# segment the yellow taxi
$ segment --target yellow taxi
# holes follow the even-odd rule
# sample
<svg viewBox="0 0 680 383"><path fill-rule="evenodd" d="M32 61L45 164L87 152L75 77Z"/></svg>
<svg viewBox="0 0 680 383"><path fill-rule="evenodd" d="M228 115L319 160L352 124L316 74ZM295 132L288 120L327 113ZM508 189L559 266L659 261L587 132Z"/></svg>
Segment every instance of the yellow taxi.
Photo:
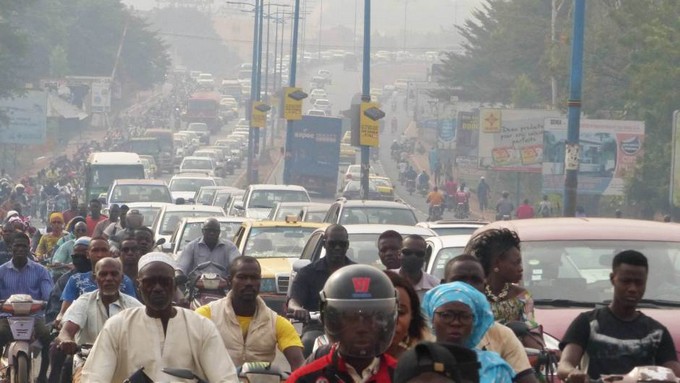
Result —
<svg viewBox="0 0 680 383"><path fill-rule="evenodd" d="M369 179L371 181L375 184L377 190L380 194L382 199L386 200L393 201L395 197L394 194L394 187L391 181L388 177L374 176L370 176Z"/></svg>
<svg viewBox="0 0 680 383"><path fill-rule="evenodd" d="M340 164L349 164L351 165L356 163L357 152L357 148L351 145L351 131L346 131L341 142L340 149Z"/></svg>
<svg viewBox="0 0 680 383"><path fill-rule="evenodd" d="M304 246L314 230L329 225L326 223L300 222L297 216L292 215L286 217L286 221L246 221L241 224L233 239L241 254L257 258L261 266L262 272L260 295L270 308L282 314L293 262L300 258Z"/></svg>

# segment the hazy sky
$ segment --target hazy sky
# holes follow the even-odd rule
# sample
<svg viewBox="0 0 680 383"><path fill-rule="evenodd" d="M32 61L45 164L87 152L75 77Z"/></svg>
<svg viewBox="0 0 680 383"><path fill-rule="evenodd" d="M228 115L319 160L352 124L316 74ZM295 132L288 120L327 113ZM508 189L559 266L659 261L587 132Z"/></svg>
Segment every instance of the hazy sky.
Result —
<svg viewBox="0 0 680 383"><path fill-rule="evenodd" d="M456 23L460 25L483 0L372 0L372 30L389 34L403 34L405 20L409 31L425 32L430 31L438 31L442 28L449 29ZM355 11L355 3L357 7L357 28L363 28L363 10L364 2L360 0L301 0L301 5L307 4L308 18L308 27L318 28L320 10L323 6L323 14L321 18L324 30L341 24L354 29ZM156 0L122 0L127 4L139 9L150 9L158 4ZM213 0L213 7L216 9L226 4L226 0ZM293 0L271 0L276 3L293 4ZM253 0L239 0L246 2L253 2Z"/></svg>

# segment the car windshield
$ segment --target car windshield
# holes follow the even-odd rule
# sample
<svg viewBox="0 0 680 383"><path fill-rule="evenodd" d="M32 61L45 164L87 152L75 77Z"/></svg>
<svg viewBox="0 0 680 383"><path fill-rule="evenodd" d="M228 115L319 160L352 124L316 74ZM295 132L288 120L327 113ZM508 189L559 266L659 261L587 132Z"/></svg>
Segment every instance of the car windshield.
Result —
<svg viewBox="0 0 680 383"><path fill-rule="evenodd" d="M376 207L360 206L362 207L347 207L342 210L339 223L344 225L349 224L387 224L413 226L418 222L413 211L408 208L398 208Z"/></svg>
<svg viewBox="0 0 680 383"><path fill-rule="evenodd" d="M309 237L316 228L308 227L253 227L248 236L244 254L258 258L271 258L276 257L295 258L299 258L306 243Z"/></svg>
<svg viewBox="0 0 680 383"><path fill-rule="evenodd" d="M292 215L299 217L302 212L303 206L285 206L283 207L279 207L275 212L272 210L270 219L276 221L284 221L287 216Z"/></svg>
<svg viewBox="0 0 680 383"><path fill-rule="evenodd" d="M182 168L185 169L192 169L211 170L212 168L212 161L205 159L206 160L192 159L186 159L182 164Z"/></svg>
<svg viewBox="0 0 680 383"><path fill-rule="evenodd" d="M178 239L177 250L178 252L184 249L187 244L198 237L202 236L202 230L203 222L191 222L186 225L182 233L182 237ZM240 222L220 222L220 226L221 230L220 235L220 240L225 241L231 241L234 235L239 228L241 224Z"/></svg>
<svg viewBox="0 0 680 383"><path fill-rule="evenodd" d="M196 201L197 204L209 205L212 204L212 201L217 191L216 189L200 189Z"/></svg>
<svg viewBox="0 0 680 383"><path fill-rule="evenodd" d="M298 190L257 190L252 192L248 208L272 208L276 202L310 202L309 196L304 191Z"/></svg>
<svg viewBox="0 0 680 383"><path fill-rule="evenodd" d="M609 279L614 255L626 249L634 249L641 252L647 256L649 265L649 276L644 297L647 299L668 300L680 303L680 291L677 287L680 280L680 247L677 242L613 241L575 241L526 241L521 244L524 271L523 276L524 285L531 293L535 301L559 299L596 303L613 299L613 290Z"/></svg>
<svg viewBox="0 0 680 383"><path fill-rule="evenodd" d="M464 250L464 246L460 247L449 247L440 249L436 256L434 261L434 265L430 273L432 275L439 280L443 279L444 275L444 268L447 262L454 257L463 254Z"/></svg>
<svg viewBox="0 0 680 383"><path fill-rule="evenodd" d="M221 216L224 214L219 214L214 211L190 210L192 211L176 211L166 212L163 217L160 227L159 233L162 235L169 235L173 234L180 222L182 218L201 217L210 217Z"/></svg>
<svg viewBox="0 0 680 383"><path fill-rule="evenodd" d="M143 217L143 224L148 227L151 227L153 223L157 218L159 213L160 213L161 207L141 207L135 206L130 208L132 210L137 210Z"/></svg>
<svg viewBox="0 0 680 383"><path fill-rule="evenodd" d="M224 191L217 191L216 195L214 199L213 204L215 206L220 206L224 207L227 202L232 194L232 192Z"/></svg>
<svg viewBox="0 0 680 383"><path fill-rule="evenodd" d="M196 192L203 186L216 186L215 180L208 178L182 178L180 179L175 179L171 180L169 187L171 192Z"/></svg>
<svg viewBox="0 0 680 383"><path fill-rule="evenodd" d="M327 213L326 209L323 211L307 211L306 216L305 214L304 221L307 222L315 222L319 223L323 222L324 219Z"/></svg>
<svg viewBox="0 0 680 383"><path fill-rule="evenodd" d="M120 203L143 202L161 202L172 203L172 198L167 187L164 185L143 185L119 185L115 186L111 194L110 203Z"/></svg>

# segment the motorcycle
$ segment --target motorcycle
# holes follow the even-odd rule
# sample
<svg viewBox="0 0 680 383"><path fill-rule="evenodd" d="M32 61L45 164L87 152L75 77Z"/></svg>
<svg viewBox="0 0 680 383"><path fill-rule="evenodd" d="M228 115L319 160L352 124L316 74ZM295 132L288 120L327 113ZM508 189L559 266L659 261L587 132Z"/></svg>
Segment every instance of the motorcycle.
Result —
<svg viewBox="0 0 680 383"><path fill-rule="evenodd" d="M428 221L432 222L441 220L442 218L443 212L443 208L441 204L436 204L438 205L434 205L430 208L431 212L429 218L428 216Z"/></svg>
<svg viewBox="0 0 680 383"><path fill-rule="evenodd" d="M458 201L455 212L454 214L455 218L461 219L465 219L468 218L468 214L466 206L466 204Z"/></svg>
<svg viewBox="0 0 680 383"><path fill-rule="evenodd" d="M8 381L19 383L26 383L33 382L35 378L32 374L32 363L34 356L39 353L41 348L35 345L36 339L34 335L34 329L35 319L32 315L44 309L47 302L37 300L33 300L31 296L26 294L13 294L1 304L0 311L12 315L8 318L9 326L14 340L6 346L1 360L0 377L3 381Z"/></svg>
<svg viewBox="0 0 680 383"><path fill-rule="evenodd" d="M406 188L410 195L412 196L413 194L416 190L416 184L414 179L409 179L407 180L406 181Z"/></svg>
<svg viewBox="0 0 680 383"><path fill-rule="evenodd" d="M422 183L418 185L418 192L424 197L426 196L429 190L429 185L424 183Z"/></svg>
<svg viewBox="0 0 680 383"><path fill-rule="evenodd" d="M228 282L226 279L227 272L225 268L213 262L210 261L199 264L190 274L188 279L189 283L186 296L190 304L190 309L194 310L199 307L226 296L228 287Z"/></svg>

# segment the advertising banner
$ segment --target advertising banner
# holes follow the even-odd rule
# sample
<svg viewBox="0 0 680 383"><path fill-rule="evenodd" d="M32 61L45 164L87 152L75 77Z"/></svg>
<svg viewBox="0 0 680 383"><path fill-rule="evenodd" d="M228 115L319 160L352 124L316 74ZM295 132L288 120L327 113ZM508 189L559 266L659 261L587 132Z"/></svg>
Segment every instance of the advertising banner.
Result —
<svg viewBox="0 0 680 383"><path fill-rule="evenodd" d="M0 143L7 144L39 145L45 143L46 135L47 111L47 93L43 91L29 90L23 96L12 99L0 99L0 110L8 119L8 124L0 120Z"/></svg>
<svg viewBox="0 0 680 383"><path fill-rule="evenodd" d="M633 175L637 161L642 159L643 153L642 146L644 139L645 126L643 121L603 120L596 120L580 119L580 145L578 169L578 194L592 194L618 196L624 195L625 179ZM543 193L562 193L564 189L565 171L565 146L567 135L567 118L550 118L545 120L543 175Z"/></svg>
<svg viewBox="0 0 680 383"><path fill-rule="evenodd" d="M499 171L526 172L540 173L543 160L543 131L546 118L559 117L559 111L510 109L481 109L479 127L479 167L483 169Z"/></svg>

